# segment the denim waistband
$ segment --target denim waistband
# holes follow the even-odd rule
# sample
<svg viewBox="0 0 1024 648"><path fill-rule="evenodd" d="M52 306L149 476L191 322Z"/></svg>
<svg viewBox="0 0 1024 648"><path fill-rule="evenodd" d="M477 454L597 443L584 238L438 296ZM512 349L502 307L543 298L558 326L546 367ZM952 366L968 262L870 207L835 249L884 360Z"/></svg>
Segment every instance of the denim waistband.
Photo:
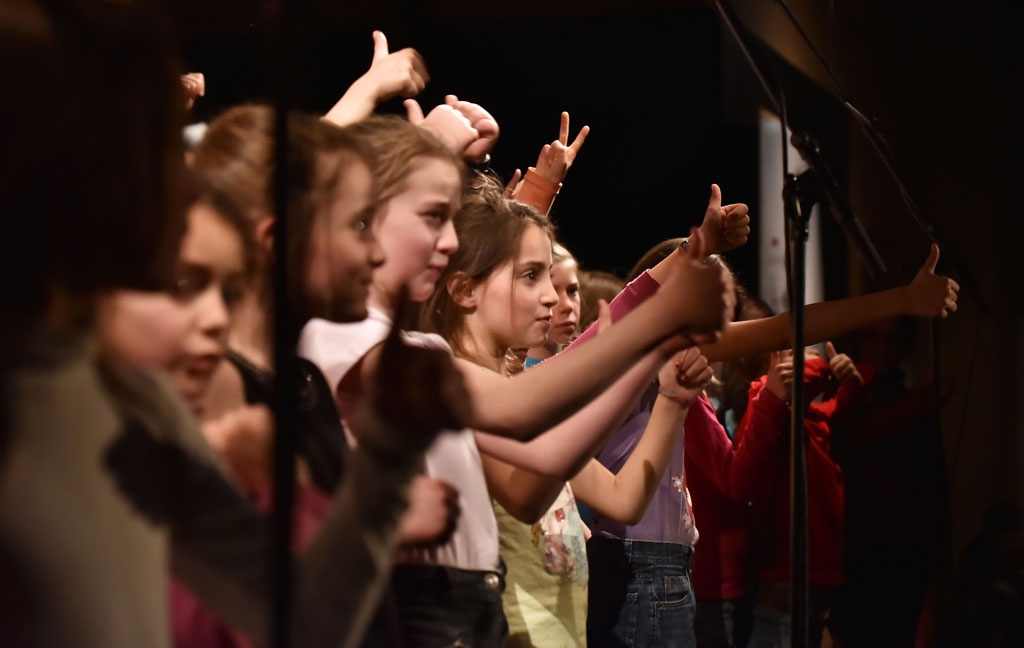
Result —
<svg viewBox="0 0 1024 648"><path fill-rule="evenodd" d="M444 566L420 564L398 564L393 568L392 583L398 587L413 585L421 591L447 592L446 591L470 590L480 588L500 593L504 591L506 570L503 561L496 571L486 571L467 570Z"/></svg>
<svg viewBox="0 0 1024 648"><path fill-rule="evenodd" d="M622 560L632 565L677 565L688 570L692 568L693 547L675 543L645 541L594 536L588 541L588 557L591 563L599 561Z"/></svg>

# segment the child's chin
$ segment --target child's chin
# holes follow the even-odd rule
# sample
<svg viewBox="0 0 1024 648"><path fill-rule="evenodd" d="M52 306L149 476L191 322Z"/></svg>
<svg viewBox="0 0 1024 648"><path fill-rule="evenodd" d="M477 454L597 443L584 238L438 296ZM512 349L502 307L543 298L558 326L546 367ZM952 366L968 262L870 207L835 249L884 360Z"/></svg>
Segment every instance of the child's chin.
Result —
<svg viewBox="0 0 1024 648"><path fill-rule="evenodd" d="M414 302L422 302L430 298L434 291L436 286L436 282L428 280L419 280L409 286L409 299Z"/></svg>

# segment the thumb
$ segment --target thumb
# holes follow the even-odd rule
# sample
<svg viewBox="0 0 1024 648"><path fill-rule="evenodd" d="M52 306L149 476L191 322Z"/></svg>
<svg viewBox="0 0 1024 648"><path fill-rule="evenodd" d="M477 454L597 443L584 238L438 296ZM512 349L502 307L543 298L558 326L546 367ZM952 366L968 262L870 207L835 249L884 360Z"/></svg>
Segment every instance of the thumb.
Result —
<svg viewBox="0 0 1024 648"><path fill-rule="evenodd" d="M374 51L373 58L373 62L376 62L389 55L388 42L386 37L382 31L376 30L373 33Z"/></svg>
<svg viewBox="0 0 1024 648"><path fill-rule="evenodd" d="M406 108L408 121L416 126L424 120L424 114L418 102L414 99L406 99L403 103L404 107Z"/></svg>
<svg viewBox="0 0 1024 648"><path fill-rule="evenodd" d="M827 357L830 361L838 354L832 342L827 340L826 345L826 350Z"/></svg>
<svg viewBox="0 0 1024 648"><path fill-rule="evenodd" d="M929 254L924 264L923 269L934 275L935 270L940 256L939 244L932 242Z"/></svg>
<svg viewBox="0 0 1024 648"><path fill-rule="evenodd" d="M612 326L613 323L612 316L608 303L603 299L598 299L598 334L602 333Z"/></svg>
<svg viewBox="0 0 1024 648"><path fill-rule="evenodd" d="M709 199L708 208L717 210L721 208L722 204L722 199L720 187L716 184L711 184L711 195Z"/></svg>

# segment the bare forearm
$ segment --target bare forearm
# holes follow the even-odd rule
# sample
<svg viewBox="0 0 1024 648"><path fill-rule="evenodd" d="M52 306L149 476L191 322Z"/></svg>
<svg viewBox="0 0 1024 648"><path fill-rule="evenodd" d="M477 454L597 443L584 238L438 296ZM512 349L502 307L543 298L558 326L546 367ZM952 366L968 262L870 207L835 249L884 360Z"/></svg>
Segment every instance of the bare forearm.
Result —
<svg viewBox="0 0 1024 648"><path fill-rule="evenodd" d="M571 483L577 498L586 503L600 513L627 525L637 524L643 516L655 493L666 469L673 446L685 420L686 409L660 396L655 402L647 428L628 459L617 474L613 474L595 460L588 464Z"/></svg>
<svg viewBox="0 0 1024 648"><path fill-rule="evenodd" d="M805 344L815 344L851 332L874 322L906 313L907 305L903 287L839 300L813 304L805 306ZM772 317L731 323L726 327L718 341L701 346L701 350L710 361L719 361L766 353L791 347L792 320L787 312Z"/></svg>
<svg viewBox="0 0 1024 648"><path fill-rule="evenodd" d="M477 433L477 444L481 451L519 467L564 481L579 472L621 425L635 401L655 376L662 359L660 354L652 351L597 398L567 420L527 443L483 433Z"/></svg>
<svg viewBox="0 0 1024 648"><path fill-rule="evenodd" d="M464 361L459 364L474 402L472 428L521 440L529 440L563 421L590 401L672 333L671 324L659 316L656 295L640 306L594 340L569 353L562 353L509 380Z"/></svg>

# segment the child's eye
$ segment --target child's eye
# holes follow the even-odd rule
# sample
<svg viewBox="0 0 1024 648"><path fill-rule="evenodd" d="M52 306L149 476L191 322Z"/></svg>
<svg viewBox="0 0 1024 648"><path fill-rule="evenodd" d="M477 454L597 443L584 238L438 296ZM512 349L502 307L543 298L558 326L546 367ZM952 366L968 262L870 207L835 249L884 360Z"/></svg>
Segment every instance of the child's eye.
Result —
<svg viewBox="0 0 1024 648"><path fill-rule="evenodd" d="M170 291L171 295L177 298L187 298L193 296L203 289L199 281L197 281L197 277L185 275L179 275L173 279Z"/></svg>
<svg viewBox="0 0 1024 648"><path fill-rule="evenodd" d="M188 277L181 276L173 278L170 290L171 294L175 296L184 296L193 293L195 290L193 283Z"/></svg>
<svg viewBox="0 0 1024 648"><path fill-rule="evenodd" d="M359 220L353 224L353 228L359 238L365 240L371 238L373 234L372 228L373 222L371 217L367 217Z"/></svg>
<svg viewBox="0 0 1024 648"><path fill-rule="evenodd" d="M171 296L180 299L190 299L206 289L210 282L210 277L209 273L200 268L192 267L185 267L179 271L172 281L169 292Z"/></svg>
<svg viewBox="0 0 1024 648"><path fill-rule="evenodd" d="M222 289L221 294L225 305L230 309L239 302L243 295L244 291L240 286L234 285L225 285Z"/></svg>

